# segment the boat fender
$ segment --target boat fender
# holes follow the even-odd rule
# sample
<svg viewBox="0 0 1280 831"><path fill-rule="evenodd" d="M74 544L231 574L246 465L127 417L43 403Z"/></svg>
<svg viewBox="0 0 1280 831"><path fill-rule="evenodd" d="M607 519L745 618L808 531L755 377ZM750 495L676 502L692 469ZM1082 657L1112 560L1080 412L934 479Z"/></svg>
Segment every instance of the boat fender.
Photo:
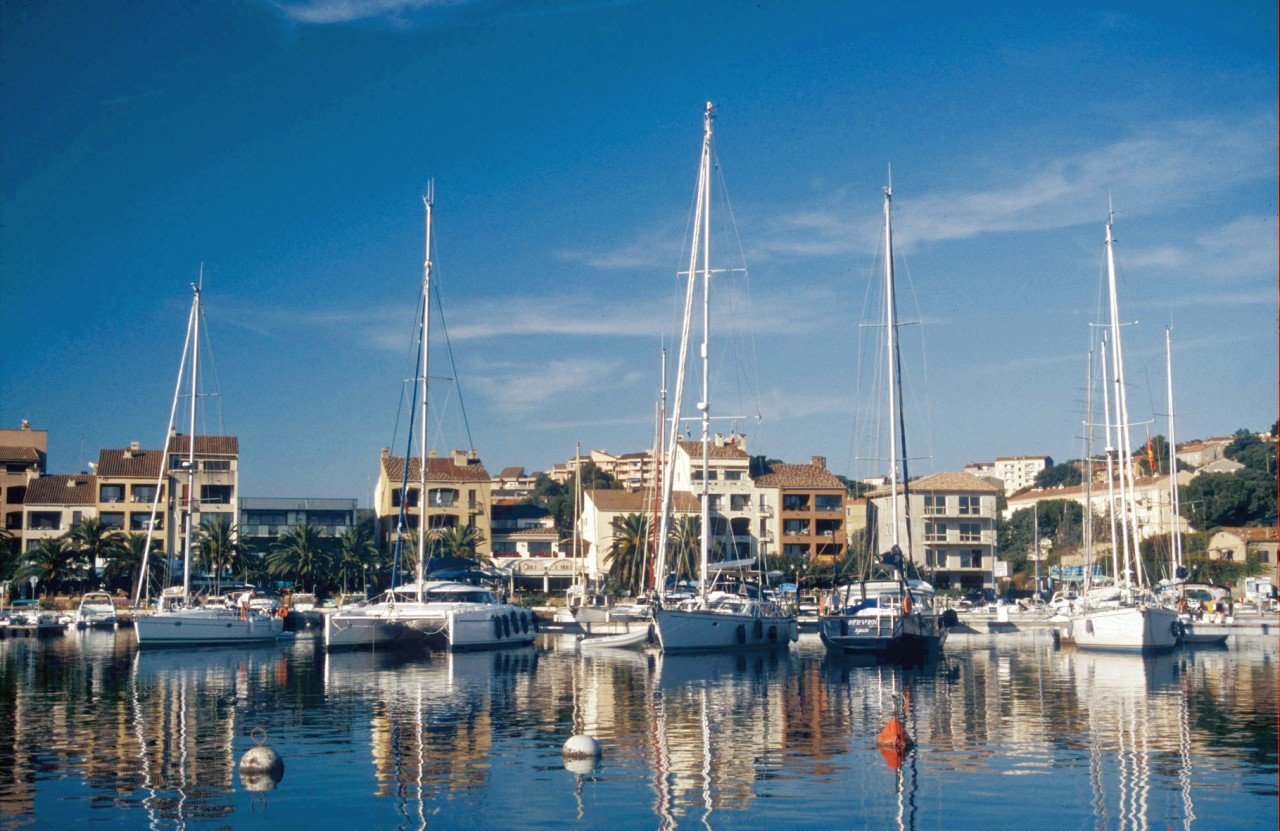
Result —
<svg viewBox="0 0 1280 831"><path fill-rule="evenodd" d="M1092 619L1086 619L1085 624L1085 629L1088 634L1092 635L1094 632L1093 622Z"/></svg>
<svg viewBox="0 0 1280 831"><path fill-rule="evenodd" d="M790 629L789 634L791 642L797 642L799 637L799 626L797 621L792 620L789 629Z"/></svg>
<svg viewBox="0 0 1280 831"><path fill-rule="evenodd" d="M740 624L736 630L736 639L738 644L746 644L746 629L745 624Z"/></svg>
<svg viewBox="0 0 1280 831"><path fill-rule="evenodd" d="M771 642L776 643L778 639L778 630L776 625L771 625L768 630L768 640Z"/></svg>
<svg viewBox="0 0 1280 831"><path fill-rule="evenodd" d="M501 622L503 633L503 637L510 637L511 633L511 624L509 616L504 616L501 618Z"/></svg>
<svg viewBox="0 0 1280 831"><path fill-rule="evenodd" d="M536 614L530 613L531 621L531 627L536 634L539 630L541 624L539 619Z"/></svg>
<svg viewBox="0 0 1280 831"><path fill-rule="evenodd" d="M757 618L753 623L753 636L754 640L758 641L762 639L764 631L763 626L763 622Z"/></svg>
<svg viewBox="0 0 1280 831"><path fill-rule="evenodd" d="M519 613L515 610L511 610L508 614L509 624L512 631L517 631L519 623Z"/></svg>
<svg viewBox="0 0 1280 831"><path fill-rule="evenodd" d="M1182 622L1175 620L1171 625L1171 632L1175 639L1182 640L1185 635L1185 628Z"/></svg>
<svg viewBox="0 0 1280 831"><path fill-rule="evenodd" d="M520 614L520 629L522 634L527 634L530 628L529 615L526 611Z"/></svg>
<svg viewBox="0 0 1280 831"><path fill-rule="evenodd" d="M849 631L849 625L847 619L840 619L840 634L842 637L848 635Z"/></svg>
<svg viewBox="0 0 1280 831"><path fill-rule="evenodd" d="M501 620L496 616L491 618L494 630L494 637L499 640L502 636L502 631Z"/></svg>
<svg viewBox="0 0 1280 831"><path fill-rule="evenodd" d="M1073 638L1074 630L1074 621L1069 621L1065 629L1065 637L1069 639Z"/></svg>

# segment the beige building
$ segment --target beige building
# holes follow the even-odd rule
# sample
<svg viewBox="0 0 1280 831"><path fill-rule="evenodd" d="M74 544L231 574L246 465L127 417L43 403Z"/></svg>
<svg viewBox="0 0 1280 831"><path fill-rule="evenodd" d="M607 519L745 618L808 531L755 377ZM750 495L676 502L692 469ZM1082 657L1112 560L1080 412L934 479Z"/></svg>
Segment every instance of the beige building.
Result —
<svg viewBox="0 0 1280 831"><path fill-rule="evenodd" d="M935 588L995 588L993 572L996 554L997 500L1000 489L980 477L961 472L935 474L909 482L909 529L905 520L898 523L899 545L906 561L912 562L922 571L933 576ZM893 529L890 491L885 489L869 493L868 524L873 533L869 548L877 558L891 548Z"/></svg>
<svg viewBox="0 0 1280 831"><path fill-rule="evenodd" d="M206 521L222 518L229 523L235 523L238 492L238 439L234 436L197 436L194 449L195 467L193 481L188 468L190 437L176 432L169 440L168 454L159 449L145 449L136 441L123 449L101 449L95 468L97 516L106 526L131 533L147 533L151 519L152 505L158 500L152 548L176 552L181 548L182 521L191 500L190 488L194 487L192 526L195 531Z"/></svg>
<svg viewBox="0 0 1280 831"><path fill-rule="evenodd" d="M23 421L19 429L0 429L0 527L16 538L21 537L23 529L23 505L29 483L47 470L47 430L32 430L28 421Z"/></svg>
<svg viewBox="0 0 1280 831"><path fill-rule="evenodd" d="M767 512L771 510L777 517L777 508L769 506L769 495L777 490L758 491L750 475L750 461L744 436L715 434L710 443L707 475L712 538L724 546L724 559L744 559L758 556L762 551L759 535L760 519L769 519ZM691 493L700 499L703 488L702 441L681 441L677 444L674 465L673 490Z"/></svg>
<svg viewBox="0 0 1280 831"><path fill-rule="evenodd" d="M503 469L491 482L491 496L495 504L503 502L515 502L526 498L532 494L540 472L527 473L523 467L510 466Z"/></svg>
<svg viewBox="0 0 1280 831"><path fill-rule="evenodd" d="M1227 447L1232 443L1234 437L1216 437L1208 439L1188 441L1178 445L1176 459L1194 469L1199 468L1223 458Z"/></svg>
<svg viewBox="0 0 1280 831"><path fill-rule="evenodd" d="M580 531L583 560L581 567L586 575L594 579L602 579L609 570L615 531L623 517L633 513L649 517L651 522L655 512L653 496L643 492L620 490L591 490L584 492ZM698 498L687 492L676 491L672 498L672 516L701 515Z"/></svg>
<svg viewBox="0 0 1280 831"><path fill-rule="evenodd" d="M1169 533L1172 513L1169 475L1150 477L1138 477L1133 484L1139 537L1143 539ZM1019 510L1032 507L1035 503L1052 500L1070 500L1084 506L1086 501L1084 484L1076 486L1030 490L1008 500L1005 514L1007 518ZM1108 515L1108 490L1105 482L1093 484L1091 500L1094 515L1103 521ZM1191 481L1193 473L1182 471L1177 474L1178 486L1184 486ZM1190 531L1190 525L1185 517L1179 517L1179 528L1185 533Z"/></svg>
<svg viewBox="0 0 1280 831"><path fill-rule="evenodd" d="M455 450L447 457L431 457L426 460L426 500L422 498L422 472L420 458L411 458L408 469L407 494L404 500L406 531L413 532L420 528L424 500L428 530L458 527L473 527L481 534L476 554L487 559L492 553L492 533L490 514L492 485L490 476L475 452ZM402 492L405 481L405 458L391 456L385 447L380 457L379 475L374 494L374 508L379 530L379 544L385 547L393 543L401 510Z"/></svg>
<svg viewBox="0 0 1280 831"><path fill-rule="evenodd" d="M809 560L819 559L830 561L842 557L847 549L845 490L843 483L827 470L824 457L813 456L809 464L772 463L752 478L758 494L757 500L761 514L758 518L758 536L768 553L804 557Z"/></svg>
<svg viewBox="0 0 1280 831"><path fill-rule="evenodd" d="M66 475L54 474L33 479L27 489L23 508L22 551L28 551L44 540L61 538L83 520L97 516L97 485L95 476L87 474Z"/></svg>
<svg viewBox="0 0 1280 831"><path fill-rule="evenodd" d="M1259 576L1270 577L1274 582L1277 572L1277 555L1280 548L1280 537L1275 526L1262 527L1222 527L1217 529L1208 542L1207 552L1210 559L1238 563L1244 563L1248 554L1256 554L1262 570Z"/></svg>

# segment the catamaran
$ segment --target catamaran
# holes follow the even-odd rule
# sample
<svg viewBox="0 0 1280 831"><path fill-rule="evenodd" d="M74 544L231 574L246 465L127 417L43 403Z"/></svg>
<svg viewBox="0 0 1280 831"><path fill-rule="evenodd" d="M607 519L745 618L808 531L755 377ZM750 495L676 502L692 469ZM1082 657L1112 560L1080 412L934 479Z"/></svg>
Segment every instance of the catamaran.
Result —
<svg viewBox="0 0 1280 831"><path fill-rule="evenodd" d="M198 390L200 325L202 320L201 287L195 284L182 358L179 369L155 494L145 543L136 596L140 600L148 586L148 565L165 471L171 452L180 451L174 427L185 374L189 380L190 433L187 437L185 459L179 464L186 477L186 499L182 501L182 585L167 588L162 592L155 613L136 617L135 628L139 646L186 646L273 641L283 630L284 620L256 609L196 605L191 592L191 566L193 539L198 527L199 500L196 484L196 414L199 395Z"/></svg>
<svg viewBox="0 0 1280 831"><path fill-rule="evenodd" d="M708 102L704 110L704 130L697 188L696 211L688 272L673 416L670 425L669 457L664 470L655 573L661 585L665 585L666 551L670 526L675 464L695 292L700 271L702 288L701 399L697 406L701 417L701 518L697 596L674 606L657 608L654 612L655 627L662 649L667 652L786 647L799 636L793 612L776 602L735 592L711 591L707 579L715 565L709 561L711 525L709 477L711 438L710 368L709 359L711 266L710 249L711 169L714 105Z"/></svg>
<svg viewBox="0 0 1280 831"><path fill-rule="evenodd" d="M939 655L945 641L948 629L935 606L933 586L923 580L907 578L907 563L913 559L910 538L900 539L900 529L909 528L909 499L905 459L905 424L899 413L901 398L901 370L898 349L891 206L892 186L884 188L884 265L883 274L887 375L887 401L890 473L888 486L890 549L881 557L882 567L889 573L880 579L863 579L836 587L827 600L827 608L819 619L819 636L831 654L864 656L887 661L918 661Z"/></svg>
<svg viewBox="0 0 1280 831"><path fill-rule="evenodd" d="M325 617L325 642L328 649L383 647L394 645L419 645L460 650L529 645L536 637L536 621L531 612L505 602L494 590L478 585L453 581L428 580L427 472L429 465L427 423L432 257L433 197L430 188L423 199L425 208L425 251L418 331L420 349L414 383L419 431L419 458L410 461L408 451L402 473L400 509L396 535L392 588L375 599L345 606ZM416 580L397 586L402 549L407 533L408 482L416 466L422 508L416 538ZM412 446L414 434L412 417L407 439Z"/></svg>
<svg viewBox="0 0 1280 831"><path fill-rule="evenodd" d="M1074 605L1064 635L1081 648L1147 652L1172 649L1177 645L1182 629L1175 611L1162 606L1148 587L1140 554L1127 394L1117 292L1114 244L1112 232L1113 217L1109 216L1106 224L1105 247L1107 274L1107 296L1109 320L1102 346L1102 369L1108 488L1112 529L1111 551L1113 586L1105 591L1092 590L1091 568L1086 570L1085 595ZM1111 386L1107 382L1108 346L1110 353ZM1115 405L1113 425L1111 407Z"/></svg>

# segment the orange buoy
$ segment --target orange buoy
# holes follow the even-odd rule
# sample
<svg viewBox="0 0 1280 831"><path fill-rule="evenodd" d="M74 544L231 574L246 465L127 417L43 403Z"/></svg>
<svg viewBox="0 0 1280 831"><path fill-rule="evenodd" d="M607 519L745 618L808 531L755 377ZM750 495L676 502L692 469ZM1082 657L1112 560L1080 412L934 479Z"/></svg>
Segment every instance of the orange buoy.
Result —
<svg viewBox="0 0 1280 831"><path fill-rule="evenodd" d="M887 746L905 749L911 746L912 742L900 720L896 716L891 718L885 727L878 735L876 741L877 746L883 747Z"/></svg>

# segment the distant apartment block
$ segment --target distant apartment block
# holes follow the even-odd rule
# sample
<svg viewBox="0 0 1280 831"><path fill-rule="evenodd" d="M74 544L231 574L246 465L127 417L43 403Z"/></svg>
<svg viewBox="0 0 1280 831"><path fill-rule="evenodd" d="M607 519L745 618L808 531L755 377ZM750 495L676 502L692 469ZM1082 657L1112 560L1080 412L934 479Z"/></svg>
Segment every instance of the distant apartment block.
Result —
<svg viewBox="0 0 1280 831"><path fill-rule="evenodd" d="M1142 540L1169 532L1172 513L1169 475L1137 477L1134 482L1135 511L1139 536ZM1087 502L1085 485L1029 490L1007 500L1006 516L1011 516L1015 511L1031 507L1036 503L1051 500L1070 500L1084 506ZM1094 516L1103 523L1109 515L1109 495L1104 473L1102 483L1093 483L1091 499ZM1178 486L1185 486L1192 480L1193 473L1182 471L1177 474ZM1184 532L1190 532L1190 527L1185 517L1179 517L1179 528ZM1115 490L1118 499L1118 486Z"/></svg>
<svg viewBox="0 0 1280 831"><path fill-rule="evenodd" d="M1194 469L1198 469L1224 458L1226 449L1232 442L1235 437L1214 437L1209 439L1187 441L1178 445L1176 453L1177 460Z"/></svg>
<svg viewBox="0 0 1280 831"><path fill-rule="evenodd" d="M828 471L823 457L813 456L808 464L772 463L753 477L759 511L757 522L758 537L769 553L832 561L843 556L847 550L846 490L842 482Z"/></svg>
<svg viewBox="0 0 1280 831"><path fill-rule="evenodd" d="M88 474L63 475L53 474L33 479L27 489L22 513L21 548L27 552L44 540L60 538L83 520L97 516L97 484L95 476Z"/></svg>
<svg viewBox="0 0 1280 831"><path fill-rule="evenodd" d="M593 450L588 453L569 459L566 463L556 463L547 473L550 478L561 484L566 484L579 468L589 462L595 465L597 469L615 479L624 489L631 490L654 489L657 485L657 463L651 451L647 450L615 456L603 450Z"/></svg>
<svg viewBox="0 0 1280 831"><path fill-rule="evenodd" d="M491 495L495 505L505 502L516 502L529 497L533 492L540 472L527 473L523 467L510 466L503 469L491 482Z"/></svg>
<svg viewBox="0 0 1280 831"><path fill-rule="evenodd" d="M758 524L768 499L762 501L750 473L750 461L744 436L735 434L726 435L716 434L707 445L707 484L711 530L711 537L723 547L723 559L730 560L757 557L761 552ZM688 492L700 499L703 489L703 443L699 441L679 441L675 450L673 477L674 490Z"/></svg>
<svg viewBox="0 0 1280 831"><path fill-rule="evenodd" d="M1047 456L1005 456L996 458L994 462L973 462L963 468L964 473L979 477L994 477L1002 483L1005 495L1010 496L1022 490L1032 487L1038 474L1050 465L1051 458Z"/></svg>
<svg viewBox="0 0 1280 831"><path fill-rule="evenodd" d="M23 529L23 506L29 483L44 473L47 467L47 431L34 429L24 420L19 429L0 429L0 523L0 527L14 537L20 537Z"/></svg>
<svg viewBox="0 0 1280 831"><path fill-rule="evenodd" d="M993 573L997 546L996 532L998 487L977 476L961 472L936 474L911 481L907 489L909 522L899 521L897 535L904 558L933 579L936 588L995 588ZM891 493L885 489L869 493L868 527L873 532L869 544L872 555L878 557L891 549L893 536ZM898 498L904 493L899 485Z"/></svg>
<svg viewBox="0 0 1280 831"><path fill-rule="evenodd" d="M492 533L490 522L491 478L475 451L454 450L448 457L428 457L425 475L425 499L423 473L419 457L410 459L406 476L404 457L393 457L385 447L380 458L379 475L374 494L374 508L379 534L379 545L387 547L394 543L403 499L406 534L417 533L425 513L427 530L441 530L456 527L474 527L482 536L476 552L485 558L491 555Z"/></svg>
<svg viewBox="0 0 1280 831"><path fill-rule="evenodd" d="M276 498L248 497L238 499L238 522L239 542L253 553L266 553L281 534L293 528L308 525L318 529L328 537L335 537L354 528L357 521L357 500L337 498Z"/></svg>

